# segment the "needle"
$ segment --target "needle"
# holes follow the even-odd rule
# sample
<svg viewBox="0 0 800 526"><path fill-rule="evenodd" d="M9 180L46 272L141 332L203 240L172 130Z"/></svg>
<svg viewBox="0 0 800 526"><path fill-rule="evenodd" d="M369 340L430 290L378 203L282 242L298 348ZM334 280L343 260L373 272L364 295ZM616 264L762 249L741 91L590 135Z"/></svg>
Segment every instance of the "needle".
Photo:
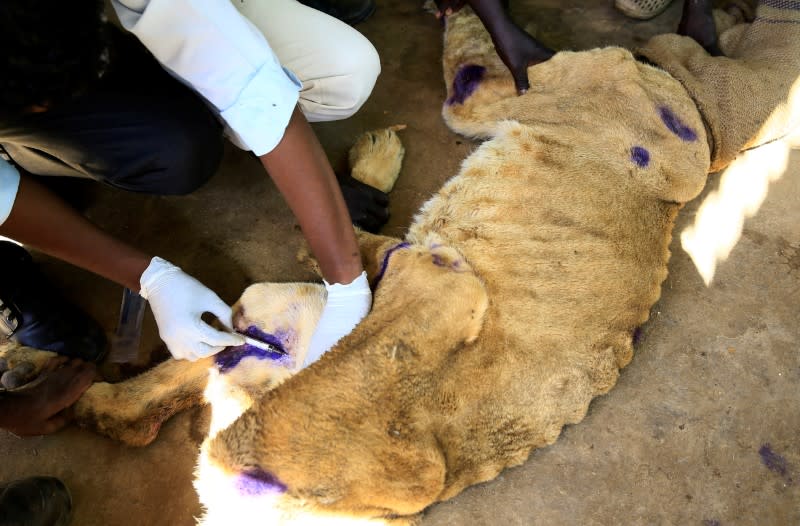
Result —
<svg viewBox="0 0 800 526"><path fill-rule="evenodd" d="M232 329L222 324L224 328L222 330L236 334L244 339L246 344L250 345L264 351L284 355L288 355L288 352L273 344L268 343L246 335L234 329ZM209 320L202 320L209 324L210 317Z"/></svg>
<svg viewBox="0 0 800 526"><path fill-rule="evenodd" d="M285 355L289 353L281 349L276 346L253 338L245 335L241 335L244 339L246 344L250 345L259 349L270 352Z"/></svg>

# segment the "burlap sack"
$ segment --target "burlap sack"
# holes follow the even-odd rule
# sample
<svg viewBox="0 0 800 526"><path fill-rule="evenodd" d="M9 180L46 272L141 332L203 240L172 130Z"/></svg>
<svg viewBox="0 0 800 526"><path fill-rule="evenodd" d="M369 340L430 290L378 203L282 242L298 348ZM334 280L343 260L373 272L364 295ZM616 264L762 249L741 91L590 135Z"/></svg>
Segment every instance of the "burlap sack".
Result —
<svg viewBox="0 0 800 526"><path fill-rule="evenodd" d="M800 125L800 6L800 0L761 0L757 2L749 1L750 7L755 7L755 15L751 23L739 24L725 30L720 36L720 45L726 57L712 57L691 38L672 34L659 35L652 39L637 53L665 70L681 82L697 105L706 126L712 153L711 171L718 171L731 162L739 152L779 139L789 134ZM746 3L740 2L736 6L737 14L749 15ZM718 22L727 17L716 16Z"/></svg>

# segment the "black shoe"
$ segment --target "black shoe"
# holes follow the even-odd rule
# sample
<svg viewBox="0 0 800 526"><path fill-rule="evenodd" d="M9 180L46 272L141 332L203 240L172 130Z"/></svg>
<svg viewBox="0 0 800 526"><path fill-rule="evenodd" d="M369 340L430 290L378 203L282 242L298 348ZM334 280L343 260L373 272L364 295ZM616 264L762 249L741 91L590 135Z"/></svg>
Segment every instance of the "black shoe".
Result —
<svg viewBox="0 0 800 526"><path fill-rule="evenodd" d="M350 25L355 25L365 20L372 15L376 7L375 0L298 0L303 4L309 7L316 9L336 18Z"/></svg>
<svg viewBox="0 0 800 526"><path fill-rule="evenodd" d="M13 482L0 489L0 526L66 526L70 522L72 511L72 500L69 492L65 486L60 480L50 477L32 477Z"/></svg>
<svg viewBox="0 0 800 526"><path fill-rule="evenodd" d="M21 247L12 242L0 241L0 338L4 335L26 346L98 363L104 356L107 349L107 341L103 330L95 321L60 296L53 285L43 276L28 253Z"/></svg>

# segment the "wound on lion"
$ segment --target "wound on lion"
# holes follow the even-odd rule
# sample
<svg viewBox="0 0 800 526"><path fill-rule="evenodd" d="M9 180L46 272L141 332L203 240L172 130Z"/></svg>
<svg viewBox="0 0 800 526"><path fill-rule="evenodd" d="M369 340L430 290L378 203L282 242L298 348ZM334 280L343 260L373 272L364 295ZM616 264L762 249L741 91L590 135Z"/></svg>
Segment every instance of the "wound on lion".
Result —
<svg viewBox="0 0 800 526"><path fill-rule="evenodd" d="M648 150L643 147L639 146L635 146L631 148L631 160L640 167L644 168L648 166L650 161L650 155Z"/></svg>
<svg viewBox="0 0 800 526"><path fill-rule="evenodd" d="M280 494L286 492L287 486L281 482L272 474L258 468L245 471L237 477L236 484L236 488L242 495L253 496L261 496L267 494Z"/></svg>
<svg viewBox="0 0 800 526"><path fill-rule="evenodd" d="M248 344L236 347L231 347L215 355L215 364L221 373L226 373L237 366L242 360L248 357L254 357L260 360L269 359L269 360L278 361L282 359L290 359L287 354L265 350ZM284 345L282 341L274 335L263 332L255 326L249 326L242 334L270 344L281 350L284 350Z"/></svg>
<svg viewBox="0 0 800 526"><path fill-rule="evenodd" d="M658 108L661 119L670 131L684 141L689 142L693 142L697 140L697 135L696 131L684 123L680 119L669 107L663 106Z"/></svg>

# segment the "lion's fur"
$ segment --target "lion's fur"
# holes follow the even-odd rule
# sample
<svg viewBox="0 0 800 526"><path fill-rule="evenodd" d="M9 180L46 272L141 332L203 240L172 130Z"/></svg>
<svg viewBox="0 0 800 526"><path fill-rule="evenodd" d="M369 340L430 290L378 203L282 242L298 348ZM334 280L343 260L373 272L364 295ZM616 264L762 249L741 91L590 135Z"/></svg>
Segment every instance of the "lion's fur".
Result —
<svg viewBox="0 0 800 526"><path fill-rule="evenodd" d="M533 449L554 442L564 425L581 421L593 397L608 391L632 356L632 336L646 319L666 276L672 225L680 206L702 190L709 165L709 151L701 116L681 85L661 70L636 62L630 53L618 48L560 54L529 71L532 89L520 98L476 18L466 10L448 20L444 60L449 99L443 113L450 126L461 133L489 139L464 161L461 171L421 208L405 240L362 235L362 256L375 289L373 309L365 320L319 361L296 375L291 363L278 374L262 359L240 364L263 372L261 387L247 386L228 420L220 424L203 444L196 486L207 511L206 524L302 523L311 515L325 517L333 525L340 519L407 523L429 505L454 496L468 486L494 478L504 468L523 462ZM210 359L192 364L170 362L126 384L142 387L94 386L79 404L79 414L102 414L110 415L126 404L137 406L131 414L166 403L160 397L187 400L220 375ZM264 331L278 330L273 319L287 306L247 291L237 308ZM480 80L463 101L454 92L460 69L471 64L485 68ZM667 108L687 133L682 137L664 121L660 108ZM298 323L299 342L309 338L314 323ZM295 363L302 363L302 344L291 351ZM307 319L315 319L321 302L311 303ZM222 389L217 413L231 390Z"/></svg>
<svg viewBox="0 0 800 526"><path fill-rule="evenodd" d="M411 516L526 459L532 449L554 442L564 425L582 420L592 398L609 390L632 355L632 336L659 296L666 274L672 223L682 203L698 194L704 184L710 158L700 115L682 87L662 71L636 62L628 51L613 49L561 54L531 70L533 89L519 98L483 34L473 33L477 19L466 14L451 18L446 39L445 76L452 87L458 68L477 63L487 68L478 88L463 102L445 106L447 123L462 133L490 138L465 161L459 174L422 208L401 247L396 240L376 238L365 245L364 256L373 272L387 259L370 316L317 364L267 394L205 447L205 461L233 477L254 470L271 474L289 489L271 504L282 519L301 518L310 510L364 517ZM693 141L678 136L665 124L658 109L665 107L695 134ZM639 167L630 156L635 145L648 150L649 164Z"/></svg>

